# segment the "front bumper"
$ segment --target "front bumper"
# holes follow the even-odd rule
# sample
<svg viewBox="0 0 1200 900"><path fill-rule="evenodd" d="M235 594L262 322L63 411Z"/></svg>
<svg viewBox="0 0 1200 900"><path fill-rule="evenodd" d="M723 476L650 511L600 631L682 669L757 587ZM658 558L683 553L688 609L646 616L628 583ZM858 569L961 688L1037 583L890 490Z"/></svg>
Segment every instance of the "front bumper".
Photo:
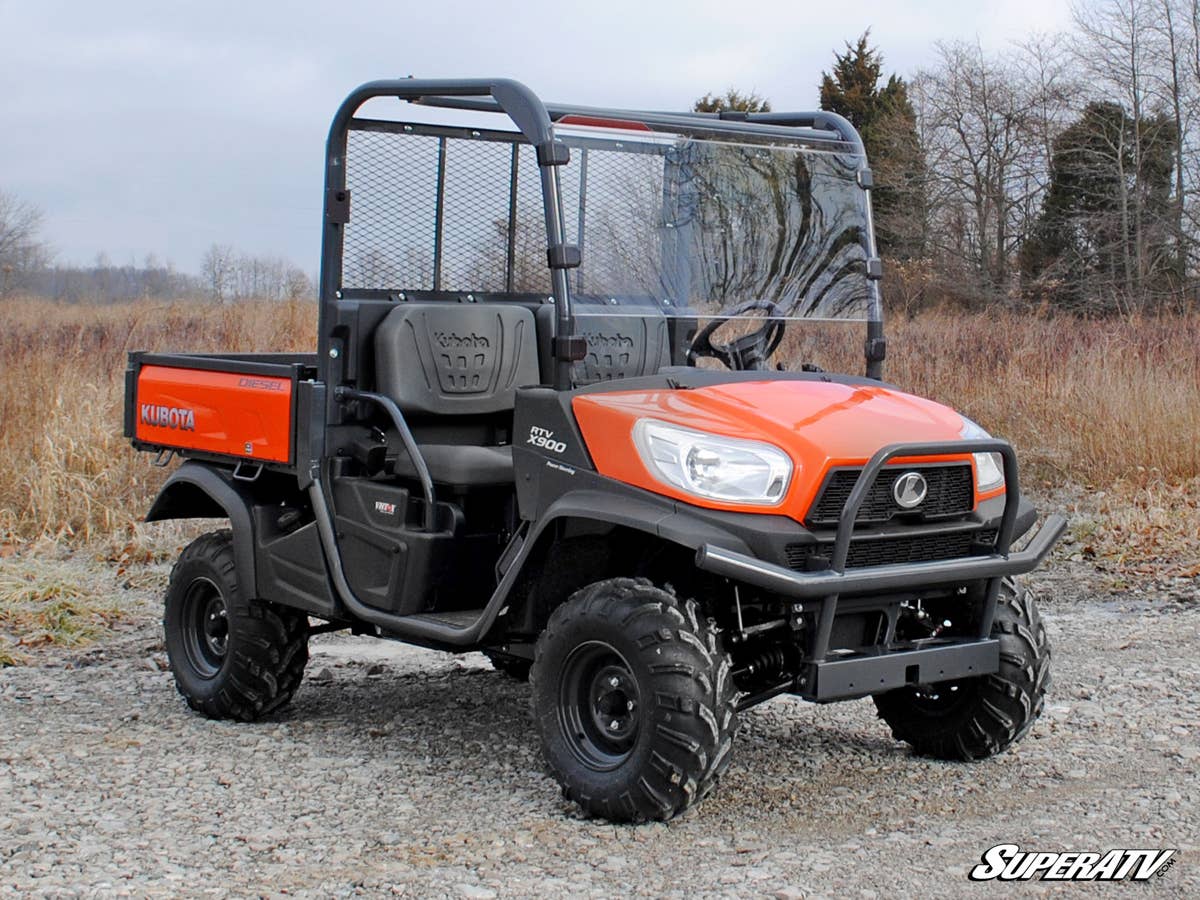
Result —
<svg viewBox="0 0 1200 900"><path fill-rule="evenodd" d="M1022 550L1010 552L1017 523L1019 490L1015 454L1005 441L991 440L885 446L869 460L845 504L840 517L829 569L813 571L797 571L708 543L697 548L695 563L698 569L792 599L792 616L816 612L816 626L807 649L806 673L792 689L814 700L835 700L884 692L909 684L933 683L997 672L999 665L999 644L990 635L1002 578L1029 572L1043 562L1068 525L1065 517L1051 514ZM846 565L859 508L883 466L894 458L948 455L968 452L999 453L1003 459L1007 490L994 552L986 555L851 568ZM922 648L879 649L875 652L829 658L830 641L840 596L881 594L981 581L987 583L976 636Z"/></svg>
<svg viewBox="0 0 1200 900"><path fill-rule="evenodd" d="M999 642L996 638L904 651L897 651L862 657L829 660L815 665L814 681L804 693L811 699L820 702L846 699L879 693L912 684L928 684L994 673L999 669Z"/></svg>
<svg viewBox="0 0 1200 900"><path fill-rule="evenodd" d="M989 636L996 595L995 589L989 589L981 639L910 650L882 651L878 654L825 659L831 627L840 594L882 592L905 588L986 579L998 587L998 578L1030 572L1044 560L1068 524L1061 515L1050 516L1023 550L1011 554L873 567L846 571L799 572L706 544L697 551L696 565L703 570L795 599L820 603L819 623L806 676L795 685L795 692L818 702L848 699L883 692L912 684L926 684L995 673L999 667L999 642Z"/></svg>
<svg viewBox="0 0 1200 900"><path fill-rule="evenodd" d="M708 544L701 546L696 552L696 566L702 570L786 596L807 600L833 595L875 593L924 586L1025 574L1039 566L1049 554L1067 526L1066 518L1056 514L1049 517L1030 540L1026 548L1018 552L945 560L887 565L841 571L829 570L811 572L797 571Z"/></svg>

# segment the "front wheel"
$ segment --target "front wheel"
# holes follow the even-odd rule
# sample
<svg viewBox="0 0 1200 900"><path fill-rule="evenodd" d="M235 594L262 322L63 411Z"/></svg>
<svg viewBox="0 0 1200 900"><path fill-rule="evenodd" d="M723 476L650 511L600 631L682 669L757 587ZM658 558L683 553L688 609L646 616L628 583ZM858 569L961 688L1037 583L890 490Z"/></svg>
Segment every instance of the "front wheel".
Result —
<svg viewBox="0 0 1200 900"><path fill-rule="evenodd" d="M874 697L878 712L891 728L894 738L909 743L919 755L948 760L975 760L995 755L1022 738L1041 714L1050 680L1051 648L1032 593L1006 578L1000 589L991 635L1000 641L1000 667L997 673L931 685L908 686Z"/></svg>
<svg viewBox="0 0 1200 900"><path fill-rule="evenodd" d="M168 657L178 690L190 707L211 718L253 721L287 704L299 685L307 661L308 622L303 613L245 597L237 579L231 532L227 530L202 535L185 548L171 573L165 600L164 627Z"/></svg>
<svg viewBox="0 0 1200 900"><path fill-rule="evenodd" d="M667 820L683 811L710 793L726 768L737 723L735 694L729 662L711 625L700 616L695 601L682 600L642 579L617 578L598 582L579 591L555 610L537 643L531 675L533 710L544 756L566 795L587 813L615 821Z"/></svg>

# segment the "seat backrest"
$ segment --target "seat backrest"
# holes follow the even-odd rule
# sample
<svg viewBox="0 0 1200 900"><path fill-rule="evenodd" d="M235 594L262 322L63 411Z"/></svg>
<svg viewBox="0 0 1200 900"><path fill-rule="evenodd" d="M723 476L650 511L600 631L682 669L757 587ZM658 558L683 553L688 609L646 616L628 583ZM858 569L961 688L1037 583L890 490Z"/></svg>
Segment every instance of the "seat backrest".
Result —
<svg viewBox="0 0 1200 900"><path fill-rule="evenodd" d="M405 413L436 415L477 415L512 411L516 388L540 382L534 316L528 308L514 304L413 303L402 302L386 315L375 331L376 388L394 400Z"/></svg>
<svg viewBox="0 0 1200 900"><path fill-rule="evenodd" d="M672 364L669 334L669 319L656 307L646 304L636 307L638 315L611 315L597 314L597 307L603 310L602 301L585 296L574 299L576 313L575 322L576 332L586 340L586 355L572 366L572 383L578 387L602 382L655 374L662 367ZM537 308L537 315L542 351L542 376L545 383L550 383L553 377L553 359L551 344L555 330L555 309L551 304Z"/></svg>
<svg viewBox="0 0 1200 900"><path fill-rule="evenodd" d="M670 364L667 321L666 316L658 315L641 318L594 316L580 316L576 319L577 329L586 340L587 350L585 358L573 367L574 382L578 386L654 374L662 367Z"/></svg>

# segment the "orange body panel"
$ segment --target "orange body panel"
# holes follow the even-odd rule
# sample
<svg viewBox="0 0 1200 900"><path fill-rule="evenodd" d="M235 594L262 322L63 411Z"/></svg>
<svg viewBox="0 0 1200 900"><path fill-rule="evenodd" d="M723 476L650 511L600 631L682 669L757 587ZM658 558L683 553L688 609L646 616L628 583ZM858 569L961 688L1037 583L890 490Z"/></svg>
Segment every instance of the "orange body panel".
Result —
<svg viewBox="0 0 1200 900"><path fill-rule="evenodd" d="M688 390L621 391L579 395L572 400L573 410L598 471L605 476L692 504L712 509L785 515L802 522L829 468L864 464L880 448L890 443L958 440L964 422L961 416L946 406L882 386L812 381L766 380L723 384ZM634 423L640 418L651 418L701 431L771 443L788 453L795 469L782 502L774 506L753 506L705 499L682 491L656 478L643 463L632 436ZM973 461L969 454L893 462Z"/></svg>
<svg viewBox="0 0 1200 900"><path fill-rule="evenodd" d="M166 447L197 450L255 460L287 463L291 460L292 424L292 389L290 379L196 369L146 365L141 368L136 389L135 434L137 440Z"/></svg>

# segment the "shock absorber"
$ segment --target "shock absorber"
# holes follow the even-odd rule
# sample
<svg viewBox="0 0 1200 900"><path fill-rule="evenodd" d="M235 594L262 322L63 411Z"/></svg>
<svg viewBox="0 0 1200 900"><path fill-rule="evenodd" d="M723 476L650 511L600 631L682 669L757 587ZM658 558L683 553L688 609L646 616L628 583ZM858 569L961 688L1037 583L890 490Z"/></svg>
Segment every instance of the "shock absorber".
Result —
<svg viewBox="0 0 1200 900"><path fill-rule="evenodd" d="M736 680L761 677L765 675L781 675L787 667L787 655L786 648L780 644L775 644L758 651L747 659L738 667L733 670L732 674Z"/></svg>

